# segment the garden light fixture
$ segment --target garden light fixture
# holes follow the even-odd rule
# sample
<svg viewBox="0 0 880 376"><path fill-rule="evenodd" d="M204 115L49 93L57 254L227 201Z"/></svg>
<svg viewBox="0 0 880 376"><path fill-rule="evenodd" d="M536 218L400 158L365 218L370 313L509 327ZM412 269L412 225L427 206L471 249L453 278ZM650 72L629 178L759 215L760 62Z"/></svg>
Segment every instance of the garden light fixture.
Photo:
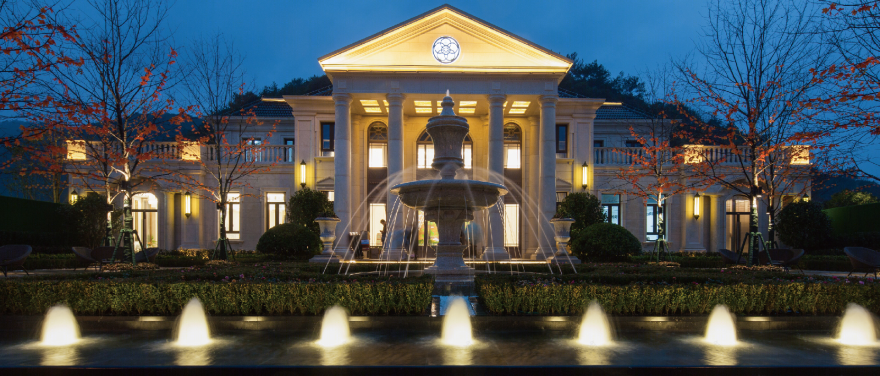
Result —
<svg viewBox="0 0 880 376"><path fill-rule="evenodd" d="M305 188L306 184L306 163L303 159L300 165L300 184L302 188Z"/></svg>
<svg viewBox="0 0 880 376"><path fill-rule="evenodd" d="M79 195L78 193L75 189L71 192L69 202L70 200L70 204L74 204L78 201L79 197Z"/></svg>
<svg viewBox="0 0 880 376"><path fill-rule="evenodd" d="M189 218L192 212L192 208L191 193L187 191L184 195L184 214Z"/></svg>

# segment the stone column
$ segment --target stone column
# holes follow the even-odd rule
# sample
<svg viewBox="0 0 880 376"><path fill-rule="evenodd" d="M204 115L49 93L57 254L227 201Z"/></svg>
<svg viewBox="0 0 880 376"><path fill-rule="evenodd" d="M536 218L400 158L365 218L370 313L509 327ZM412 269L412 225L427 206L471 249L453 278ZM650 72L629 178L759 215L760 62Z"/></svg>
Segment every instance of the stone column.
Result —
<svg viewBox="0 0 880 376"><path fill-rule="evenodd" d="M506 99L506 95L498 94L488 95L489 104L488 165L489 182L504 184L503 130L504 126L503 104ZM511 259L509 255L504 248L504 230L501 211L503 208L496 205L488 209L489 228L487 232L489 236L487 246L481 258L488 261Z"/></svg>
<svg viewBox="0 0 880 376"><path fill-rule="evenodd" d="M525 129L524 146L526 154L526 177L524 182L526 194L523 200L526 229L524 238L527 251L524 251L522 257L527 259L534 255L537 251L538 243L537 239L540 232L538 229L538 220L539 214L538 210L539 194L539 150L540 138L539 128L540 122L538 117L529 117L529 126Z"/></svg>
<svg viewBox="0 0 880 376"><path fill-rule="evenodd" d="M334 93L333 97L335 104L335 131L334 154L334 193L335 197L334 204L334 212L340 220L336 227L337 241L335 251L337 258L344 259L349 251L349 240L347 235L350 224L350 166L351 115L350 106L352 99L350 95L345 93Z"/></svg>
<svg viewBox="0 0 880 376"><path fill-rule="evenodd" d="M540 160L539 183L539 212L537 218L539 231L537 252L531 257L536 260L544 260L554 255L555 251L554 231L549 221L555 213L556 209L556 155L555 140L556 104L559 96L551 95L541 95L540 100L541 110L539 156Z"/></svg>
<svg viewBox="0 0 880 376"><path fill-rule="evenodd" d="M726 222L727 218L726 209L726 200L724 196L712 196L713 206L712 214L713 232L712 241L715 248L710 251L717 251L717 249L726 249L727 245Z"/></svg>
<svg viewBox="0 0 880 376"><path fill-rule="evenodd" d="M388 103L388 160L387 165L388 189L403 182L402 174L403 170L403 103L405 96L399 93L391 93L386 96ZM386 240L383 246L380 258L384 260L399 260L407 258L403 240L403 221L405 207L397 201L397 196L389 191L387 195L386 210Z"/></svg>

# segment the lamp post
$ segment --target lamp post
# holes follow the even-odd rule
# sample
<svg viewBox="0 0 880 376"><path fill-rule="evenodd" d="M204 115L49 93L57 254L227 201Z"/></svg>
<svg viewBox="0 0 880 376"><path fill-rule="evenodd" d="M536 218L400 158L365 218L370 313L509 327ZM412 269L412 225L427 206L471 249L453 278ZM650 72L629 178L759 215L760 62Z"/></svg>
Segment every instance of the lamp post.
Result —
<svg viewBox="0 0 880 376"><path fill-rule="evenodd" d="M190 217L192 212L192 208L191 193L187 191L184 195L184 213L186 217Z"/></svg>
<svg viewBox="0 0 880 376"><path fill-rule="evenodd" d="M302 159L300 166L300 184L302 188L305 188L306 184L306 162Z"/></svg>
<svg viewBox="0 0 880 376"><path fill-rule="evenodd" d="M698 193L694 196L693 209L693 216L695 220L700 218L700 211L701 197L699 193Z"/></svg>
<svg viewBox="0 0 880 376"><path fill-rule="evenodd" d="M582 189L585 191L588 184L588 165L585 161L582 166Z"/></svg>

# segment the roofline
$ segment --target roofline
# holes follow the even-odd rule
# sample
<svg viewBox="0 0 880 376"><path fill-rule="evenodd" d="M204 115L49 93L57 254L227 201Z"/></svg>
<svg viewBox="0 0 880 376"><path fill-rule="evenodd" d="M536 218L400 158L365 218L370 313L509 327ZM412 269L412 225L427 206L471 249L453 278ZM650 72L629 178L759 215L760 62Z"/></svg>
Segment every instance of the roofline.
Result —
<svg viewBox="0 0 880 376"><path fill-rule="evenodd" d="M406 25L419 19L427 17L442 10L447 9L465 16L486 27L530 46L559 59L569 63L568 70L574 62L566 57L554 52L505 30L483 20L448 4L445 4L404 21L370 36L355 42L318 58L319 65L323 66L322 61L340 54L348 50L371 41L377 39L405 26Z"/></svg>

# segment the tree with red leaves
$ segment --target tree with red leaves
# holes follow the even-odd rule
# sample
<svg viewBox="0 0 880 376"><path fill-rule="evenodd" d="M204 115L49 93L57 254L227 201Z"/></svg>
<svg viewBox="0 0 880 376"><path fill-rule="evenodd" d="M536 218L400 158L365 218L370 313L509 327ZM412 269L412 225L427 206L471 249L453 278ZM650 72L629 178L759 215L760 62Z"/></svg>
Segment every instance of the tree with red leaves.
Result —
<svg viewBox="0 0 880 376"><path fill-rule="evenodd" d="M269 171L281 158L292 158L292 149L273 154L267 144L275 129L275 124L265 124L257 119L255 111L260 102L241 109L229 109L235 94L241 95L245 90L245 73L243 67L243 58L235 52L234 46L220 35L194 42L187 53L187 73L182 85L192 102L192 108L195 114L190 134L182 134L177 138L183 149L195 142L204 147L208 154L197 158L187 158L192 163L177 170L178 183L188 191L215 203L219 211L219 237L212 259L227 260L230 248L227 236L227 215L230 193L238 191L240 195L235 199L237 203L251 188L247 177Z"/></svg>
<svg viewBox="0 0 880 376"><path fill-rule="evenodd" d="M69 54L84 62L81 66L59 65L48 71L52 80L40 80L41 88L52 101L52 111L27 111L28 119L35 124L33 133L48 132L63 135L69 139L66 152L67 158L78 160L67 169L76 185L90 190L103 191L110 206L118 194L123 196L124 223L120 238L114 243L126 251L121 254L114 253L114 257L130 257L133 262L137 235L132 229L131 200L133 191L145 184L155 184L167 178L162 171L157 170L147 161L176 157L178 150L156 142L175 134L185 109L177 108L166 92L177 80L176 72L177 52L169 45L167 36L161 29L168 10L164 5L146 0L97 0L89 3L96 15L92 23L79 25L77 38L69 48ZM45 150L49 157L59 154L61 150ZM108 211L108 242L111 225Z"/></svg>
<svg viewBox="0 0 880 376"><path fill-rule="evenodd" d="M826 45L821 42L816 13L811 5L789 0L743 0L733 3L720 1L710 6L705 41L698 46L694 59L676 62L680 89L672 103L694 106L721 120L727 131L720 148L695 147L692 151L693 172L709 182L737 193L751 202L751 222L747 240L750 265L757 261L757 250L767 247L758 228L757 202L763 199L771 215L779 210L782 196L802 193L809 189L808 168L796 165L805 161L804 151L825 134L815 127L816 112L801 103L819 88L810 71L824 66L830 54ZM692 115L688 120L696 124L706 123ZM712 144L710 140L694 140L696 144Z"/></svg>

